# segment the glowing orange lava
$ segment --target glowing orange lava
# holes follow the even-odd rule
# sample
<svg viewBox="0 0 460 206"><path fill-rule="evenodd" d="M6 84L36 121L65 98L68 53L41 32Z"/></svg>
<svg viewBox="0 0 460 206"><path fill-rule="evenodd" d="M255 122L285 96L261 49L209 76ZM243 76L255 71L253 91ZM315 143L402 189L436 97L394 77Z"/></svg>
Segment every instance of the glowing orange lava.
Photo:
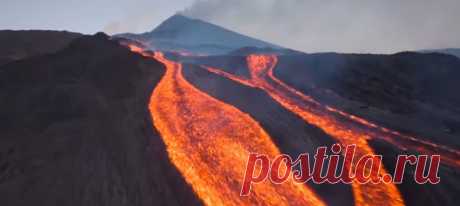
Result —
<svg viewBox="0 0 460 206"><path fill-rule="evenodd" d="M253 186L251 195L247 197L241 197L240 192L249 152L267 154L272 158L281 153L271 140L270 136L261 128L259 124L248 115L229 105L215 99L197 89L184 79L181 73L182 65L165 58L162 53L156 52L152 57L166 65L167 70L165 75L159 83L152 94L149 107L155 127L160 133L166 145L169 158L178 169L186 181L193 189L199 198L207 205L325 205L307 186L289 181L281 185L275 185L267 181ZM149 53L139 52L145 56L149 56ZM137 51L137 46L130 50Z"/></svg>
<svg viewBox="0 0 460 206"><path fill-rule="evenodd" d="M181 73L182 65L166 59L162 54L157 52L154 56L143 52L140 47L130 46L131 50L156 59L167 67L167 72L152 94L149 107L154 121L154 125L159 131L166 145L170 159L203 202L208 205L325 205L308 187L290 182L279 185L273 185L267 181L253 186L251 195L247 197L238 196L242 183L247 155L252 152L266 154L272 158L280 153L277 147L273 144L269 135L251 117L232 106L215 99L199 90L185 80ZM286 84L274 76L273 72L278 60L275 55L248 55L247 60L251 78L247 79L225 72L219 69L204 66L207 70L251 87L262 89L281 105L299 116L308 123L319 128L343 145L356 144L355 161L366 154L375 154L367 141L374 138L381 138L404 150L409 149L425 154L441 154L443 163L459 167L460 163L459 152L447 147L410 137L372 123L366 120L320 103ZM362 184L352 183L355 205L405 205L395 184L375 183ZM379 172L380 177L388 174L384 167Z"/></svg>

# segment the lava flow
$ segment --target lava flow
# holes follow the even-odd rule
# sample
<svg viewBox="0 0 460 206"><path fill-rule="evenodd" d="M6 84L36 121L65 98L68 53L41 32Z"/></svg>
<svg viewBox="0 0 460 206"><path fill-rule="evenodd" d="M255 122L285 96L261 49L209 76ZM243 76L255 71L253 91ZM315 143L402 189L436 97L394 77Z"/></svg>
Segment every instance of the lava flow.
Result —
<svg viewBox="0 0 460 206"><path fill-rule="evenodd" d="M368 134L349 127L324 111L320 104L309 97L306 102L304 98L299 98L299 92L283 84L272 76L272 71L277 62L277 57L273 55L251 55L247 57L248 66L250 70L251 79L245 79L213 68L207 67L208 70L247 85L259 88L267 92L270 96L284 107L303 118L308 123L316 126L321 129L327 134L333 137L344 146L352 144L356 144L355 160L368 154L374 154L372 148L367 144ZM360 206L365 205L404 205L402 198L395 185L383 183L374 184L370 183L366 184L361 184L354 182L352 186L356 205ZM388 174L383 167L379 172L380 177ZM356 162L351 163L354 168ZM368 173L369 168L365 168Z"/></svg>
<svg viewBox="0 0 460 206"><path fill-rule="evenodd" d="M251 195L247 197L239 196L247 160L250 153L258 153L267 154L272 158L281 153L271 140L270 136L261 128L259 124L248 115L229 105L219 101L200 91L185 80L181 73L182 65L166 59L161 52L156 52L152 57L166 65L167 70L165 75L155 89L151 97L149 108L153 119L154 125L160 133L166 145L169 158L178 169L186 181L193 189L199 198L207 205L324 205L321 199L305 185L289 181L281 185L276 185L267 181L253 186ZM141 52L145 56L149 55Z"/></svg>

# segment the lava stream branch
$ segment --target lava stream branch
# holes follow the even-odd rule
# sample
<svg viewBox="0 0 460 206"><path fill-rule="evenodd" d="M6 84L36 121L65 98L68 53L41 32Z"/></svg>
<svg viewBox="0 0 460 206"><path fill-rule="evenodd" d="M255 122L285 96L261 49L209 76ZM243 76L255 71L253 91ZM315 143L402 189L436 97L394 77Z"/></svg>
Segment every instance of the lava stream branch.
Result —
<svg viewBox="0 0 460 206"><path fill-rule="evenodd" d="M266 154L273 158L281 153L271 140L270 136L263 130L259 124L248 115L231 106L220 101L202 92L186 81L181 72L183 65L166 59L162 53L157 52L152 57L166 65L167 72L155 89L151 97L149 108L152 115L155 128L159 131L167 148L168 156L197 195L206 205L320 205L324 205L321 199L305 185L296 183L290 180L284 184L278 185L266 181L259 184L253 185L251 195L246 197L239 196L248 157L250 153L257 153ZM150 55L141 52L145 57Z"/></svg>

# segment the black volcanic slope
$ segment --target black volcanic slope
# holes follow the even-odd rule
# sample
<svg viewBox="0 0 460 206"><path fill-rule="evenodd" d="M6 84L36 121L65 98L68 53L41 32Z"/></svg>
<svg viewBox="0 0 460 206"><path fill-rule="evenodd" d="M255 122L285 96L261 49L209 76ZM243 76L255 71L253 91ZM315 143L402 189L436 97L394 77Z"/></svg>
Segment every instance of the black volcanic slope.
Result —
<svg viewBox="0 0 460 206"><path fill-rule="evenodd" d="M151 59L146 59L111 41L103 33L95 36L85 36L77 39L64 49L52 54L37 56L8 64L0 68L0 158L0 201L2 205L105 205L109 206L128 205L199 205L200 203L168 160L164 145L156 131L152 129L151 117L147 107L151 92L164 73L163 65Z"/></svg>
<svg viewBox="0 0 460 206"><path fill-rule="evenodd" d="M20 59L32 56L39 55L56 52L56 51L65 47L72 41L83 35L76 33L61 31L44 31L38 30L22 31L0 30L0 40L1 44L0 57L0 65L6 64L6 63Z"/></svg>

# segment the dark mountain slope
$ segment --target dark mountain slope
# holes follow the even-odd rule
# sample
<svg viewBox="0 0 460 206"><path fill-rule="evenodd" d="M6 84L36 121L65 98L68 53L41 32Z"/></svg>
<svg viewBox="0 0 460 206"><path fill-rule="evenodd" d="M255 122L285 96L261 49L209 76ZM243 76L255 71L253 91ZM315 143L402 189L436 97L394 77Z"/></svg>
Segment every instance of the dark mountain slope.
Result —
<svg viewBox="0 0 460 206"><path fill-rule="evenodd" d="M48 31L32 30L22 31L0 30L0 40L1 44L0 57L0 65L2 65L12 61L32 56L39 55L56 52L56 51L65 47L72 41L76 38L81 37L81 34L63 31Z"/></svg>
<svg viewBox="0 0 460 206"><path fill-rule="evenodd" d="M103 33L95 36L85 36L75 40L66 48L56 53L26 59L8 64L0 68L0 165L0 202L4 205L105 205L109 206L124 205L194 205L199 203L169 160L162 141L157 132L153 129L150 114L147 107L151 92L164 73L163 65L151 59L146 59L111 41Z"/></svg>
<svg viewBox="0 0 460 206"><path fill-rule="evenodd" d="M425 50L421 50L417 52L428 53L440 53L452 55L457 57L460 58L460 48L447 48L443 49L437 49Z"/></svg>

